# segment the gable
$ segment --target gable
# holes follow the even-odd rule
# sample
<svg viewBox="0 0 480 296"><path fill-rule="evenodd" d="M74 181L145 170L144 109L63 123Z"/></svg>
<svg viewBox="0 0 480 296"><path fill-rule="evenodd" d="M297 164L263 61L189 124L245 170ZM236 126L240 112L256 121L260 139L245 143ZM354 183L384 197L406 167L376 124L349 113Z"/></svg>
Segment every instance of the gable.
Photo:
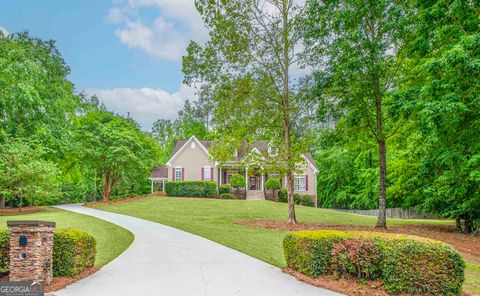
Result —
<svg viewBox="0 0 480 296"><path fill-rule="evenodd" d="M208 149L205 145L209 147L211 146L211 142L207 141L199 141L194 135L190 139L186 140L181 140L177 142L174 150L172 153L172 155L166 164L171 166L179 157L183 158L190 159L197 157L205 157L208 159L210 156L207 149Z"/></svg>

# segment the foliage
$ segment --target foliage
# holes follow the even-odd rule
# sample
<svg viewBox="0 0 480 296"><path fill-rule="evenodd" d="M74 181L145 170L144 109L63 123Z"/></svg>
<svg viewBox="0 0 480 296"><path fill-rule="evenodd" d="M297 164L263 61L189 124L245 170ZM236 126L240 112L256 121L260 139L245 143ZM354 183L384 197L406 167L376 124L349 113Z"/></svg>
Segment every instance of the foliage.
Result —
<svg viewBox="0 0 480 296"><path fill-rule="evenodd" d="M176 181L172 182L166 182L165 187L166 192L168 196L183 197L214 197L216 193L216 186L217 188L216 182L212 181Z"/></svg>
<svg viewBox="0 0 480 296"><path fill-rule="evenodd" d="M93 266L95 262L96 250L96 241L92 236L82 231L74 229L58 229L54 231L53 248L53 275L56 276L73 277L81 273L85 269ZM6 229L0 229L0 272L5 273L9 271L9 265L10 235Z"/></svg>
<svg viewBox="0 0 480 296"><path fill-rule="evenodd" d="M131 186L144 182L148 177L152 168L156 163L159 152L157 144L149 136L142 132L134 122L128 119L116 116L110 112L99 110L93 110L77 118L76 123L75 138L75 142L80 149L77 151L78 157L86 166L96 171L102 180L102 185L101 189L104 200L108 200L116 187L122 181Z"/></svg>
<svg viewBox="0 0 480 296"><path fill-rule="evenodd" d="M228 193L223 193L219 195L219 198L224 199L236 199L236 196L234 194Z"/></svg>
<svg viewBox="0 0 480 296"><path fill-rule="evenodd" d="M231 187L239 189L240 188L242 188L246 186L246 181L244 176L237 173L234 173L230 178L230 183Z"/></svg>
<svg viewBox="0 0 480 296"><path fill-rule="evenodd" d="M28 204L35 205L55 204L59 196L59 183L58 176L60 173L56 165L50 161L43 159L45 153L42 148L17 140L18 141L10 141L0 145L0 194L4 200L6 196L13 204L21 207L24 203L24 198L28 198Z"/></svg>
<svg viewBox="0 0 480 296"><path fill-rule="evenodd" d="M295 193L294 196L294 201L296 205L301 205L305 206L314 207L314 200L312 196L308 194L303 195L301 194Z"/></svg>
<svg viewBox="0 0 480 296"><path fill-rule="evenodd" d="M279 202L287 203L288 199L288 192L286 188L283 188L279 190L278 195Z"/></svg>
<svg viewBox="0 0 480 296"><path fill-rule="evenodd" d="M53 250L53 276L62 276L67 277L76 276L86 269L93 266L95 262L96 250L96 241L92 236L82 231L73 229L63 229L54 231Z"/></svg>
<svg viewBox="0 0 480 296"><path fill-rule="evenodd" d="M9 270L9 259L10 239L10 235L6 229L0 229L0 273L4 274L8 272Z"/></svg>
<svg viewBox="0 0 480 296"><path fill-rule="evenodd" d="M269 178L265 183L265 188L268 190L277 190L281 189L281 187L280 180L277 178Z"/></svg>
<svg viewBox="0 0 480 296"><path fill-rule="evenodd" d="M230 184L226 183L228 184L223 184L219 186L219 193L220 195L226 193L230 193L230 188L231 188Z"/></svg>
<svg viewBox="0 0 480 296"><path fill-rule="evenodd" d="M326 230L318 231L301 231L288 234L284 240L284 252L288 267L313 277L318 277L322 274L350 275L366 279L380 278L386 290L391 293L451 295L461 295L465 264L460 254L450 246L441 242L410 236L394 234L367 232L347 232Z"/></svg>

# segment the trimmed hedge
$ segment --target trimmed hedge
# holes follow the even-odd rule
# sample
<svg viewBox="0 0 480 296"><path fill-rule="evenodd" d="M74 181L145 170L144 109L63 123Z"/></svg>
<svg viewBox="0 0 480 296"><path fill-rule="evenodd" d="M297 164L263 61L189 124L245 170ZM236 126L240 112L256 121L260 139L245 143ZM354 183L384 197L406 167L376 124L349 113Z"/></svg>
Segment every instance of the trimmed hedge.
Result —
<svg viewBox="0 0 480 296"><path fill-rule="evenodd" d="M219 198L222 199L236 199L236 196L234 194L228 193L223 193L219 195Z"/></svg>
<svg viewBox="0 0 480 296"><path fill-rule="evenodd" d="M460 254L450 246L438 241L412 236L393 234L369 232L348 232L329 230L318 230L316 231L301 231L288 234L283 241L284 252L288 267L312 277L318 277L322 274L333 274L339 277L345 275L355 276L359 279L380 279L383 283L385 290L390 293L446 295L461 295L465 264Z"/></svg>
<svg viewBox="0 0 480 296"><path fill-rule="evenodd" d="M217 188L216 182L212 181L175 181L171 182L167 182L165 185L165 189L168 196L185 197L214 197L216 194L216 186Z"/></svg>
<svg viewBox="0 0 480 296"><path fill-rule="evenodd" d="M314 200L312 196L307 194L306 195L302 195L297 193L294 193L294 203L297 205L301 205L305 206L314 207ZM282 188L278 193L278 201L280 202L287 203L288 201L288 193L286 188Z"/></svg>
<svg viewBox="0 0 480 296"><path fill-rule="evenodd" d="M77 275L86 269L94 265L96 253L96 241L92 236L82 231L73 229L59 229L54 231L53 250L53 275L69 277ZM0 273L7 273L9 270L9 260L10 236L5 229L0 229Z"/></svg>
<svg viewBox="0 0 480 296"><path fill-rule="evenodd" d="M227 184L220 185L219 188L219 193L220 195L226 193L230 193L230 188L231 188L230 184L227 183Z"/></svg>
<svg viewBox="0 0 480 296"><path fill-rule="evenodd" d="M6 229L0 229L0 273L7 273L9 270L9 248L10 236Z"/></svg>
<svg viewBox="0 0 480 296"><path fill-rule="evenodd" d="M95 264L96 248L96 241L92 236L82 231L73 229L63 229L54 231L53 252L53 276L74 276L79 274L87 268L91 267Z"/></svg>

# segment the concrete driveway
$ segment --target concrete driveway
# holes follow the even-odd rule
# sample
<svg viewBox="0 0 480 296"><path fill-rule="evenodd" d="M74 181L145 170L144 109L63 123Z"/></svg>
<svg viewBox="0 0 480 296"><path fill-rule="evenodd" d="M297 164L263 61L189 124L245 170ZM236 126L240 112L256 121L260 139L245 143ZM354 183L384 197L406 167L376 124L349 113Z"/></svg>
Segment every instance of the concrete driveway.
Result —
<svg viewBox="0 0 480 296"><path fill-rule="evenodd" d="M71 285L64 289L48 295L67 296L117 296L121 295L130 296L145 296L149 295L176 296L216 295L220 296L239 295L251 296L256 295L274 296L301 295L305 296L314 295L341 295L330 291L303 283L284 273L279 269L264 262L209 240L171 227L137 218L88 208L78 205L65 205L58 208L78 213L89 215L111 222L131 231L135 236L135 240L125 252L91 276Z"/></svg>

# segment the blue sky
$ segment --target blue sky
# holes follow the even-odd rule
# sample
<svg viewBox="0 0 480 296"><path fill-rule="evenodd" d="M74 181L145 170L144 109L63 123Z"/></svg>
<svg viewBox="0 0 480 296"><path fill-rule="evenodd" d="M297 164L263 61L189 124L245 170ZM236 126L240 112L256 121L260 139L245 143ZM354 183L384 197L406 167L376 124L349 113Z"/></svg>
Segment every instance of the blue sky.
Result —
<svg viewBox="0 0 480 296"><path fill-rule="evenodd" d="M194 98L194 90L182 84L181 59L189 40L204 41L208 36L200 17L194 7L193 0L35 0L0 0L0 27L10 33L28 30L32 35L45 39L54 39L71 71L70 80L76 85L76 90L98 95L110 109L121 114L129 112L145 129L149 128L155 119L162 118L173 119L185 100Z"/></svg>

